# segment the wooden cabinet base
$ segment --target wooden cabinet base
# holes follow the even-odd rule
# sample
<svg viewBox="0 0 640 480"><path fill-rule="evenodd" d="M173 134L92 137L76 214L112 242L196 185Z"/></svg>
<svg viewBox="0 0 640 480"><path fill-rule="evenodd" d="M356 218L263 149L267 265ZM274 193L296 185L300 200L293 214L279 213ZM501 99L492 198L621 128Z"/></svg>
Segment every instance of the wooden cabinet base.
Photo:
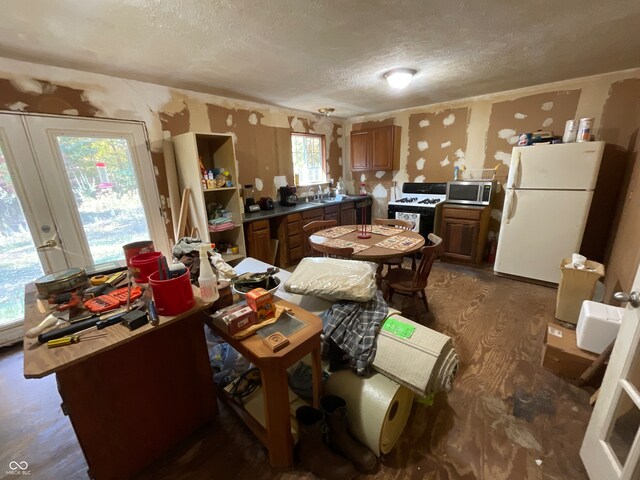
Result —
<svg viewBox="0 0 640 480"><path fill-rule="evenodd" d="M447 204L443 207L442 222L442 234L444 245L441 256L442 260L478 265L482 263L486 243L491 210L491 206L468 206Z"/></svg>
<svg viewBox="0 0 640 480"><path fill-rule="evenodd" d="M77 364L56 373L59 392L90 469L90 477L98 480L131 478L200 426L211 420L218 413L213 380L204 336L201 313L172 324L127 343L89 358Z"/></svg>

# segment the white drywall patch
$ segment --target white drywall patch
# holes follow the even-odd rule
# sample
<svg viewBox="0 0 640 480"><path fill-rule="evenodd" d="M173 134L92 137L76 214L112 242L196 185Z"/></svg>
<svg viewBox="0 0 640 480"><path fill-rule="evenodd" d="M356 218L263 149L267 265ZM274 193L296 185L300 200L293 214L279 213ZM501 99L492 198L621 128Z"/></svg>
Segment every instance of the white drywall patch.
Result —
<svg viewBox="0 0 640 480"><path fill-rule="evenodd" d="M499 222L501 222L502 218L502 210L499 210L495 208L494 207L491 211L491 217Z"/></svg>
<svg viewBox="0 0 640 480"><path fill-rule="evenodd" d="M417 146L419 150L419 151L423 151L427 149L429 146L427 141L419 141L418 143L417 141Z"/></svg>
<svg viewBox="0 0 640 480"><path fill-rule="evenodd" d="M230 132L225 132L228 134L232 136L233 141L234 145L237 145L237 136L235 132L234 132L228 131Z"/></svg>
<svg viewBox="0 0 640 480"><path fill-rule="evenodd" d="M422 170L424 167L426 160L427 159L420 157L416 162L416 166L418 170Z"/></svg>
<svg viewBox="0 0 640 480"><path fill-rule="evenodd" d="M257 115L256 114L252 112L249 116L248 119L249 123L252 125L257 125L258 121Z"/></svg>
<svg viewBox="0 0 640 480"><path fill-rule="evenodd" d="M297 117L294 117L291 122L291 127L294 132L301 133L306 133L306 131L304 127L304 125L301 119Z"/></svg>
<svg viewBox="0 0 640 480"><path fill-rule="evenodd" d="M280 187L284 186L288 185L288 184L286 176L274 176L274 185L276 192Z"/></svg>
<svg viewBox="0 0 640 480"><path fill-rule="evenodd" d="M553 123L553 119L549 117L548 117L543 121L542 125L543 127L547 127L551 125Z"/></svg>
<svg viewBox="0 0 640 480"><path fill-rule="evenodd" d="M261 178L255 178L255 186L258 191L262 191L264 186L263 181Z"/></svg>
<svg viewBox="0 0 640 480"><path fill-rule="evenodd" d="M342 149L344 148L344 143L343 136L339 136L337 139L337 143L339 148Z"/></svg>
<svg viewBox="0 0 640 480"><path fill-rule="evenodd" d="M364 173L362 173L360 177L360 181L363 182L367 181L366 180L366 177Z"/></svg>
<svg viewBox="0 0 640 480"><path fill-rule="evenodd" d="M518 141L519 140L519 136L518 135L514 135L508 139L508 143L511 145L515 145Z"/></svg>
<svg viewBox="0 0 640 480"><path fill-rule="evenodd" d="M421 183L425 181L425 177L424 175L420 175L416 177L415 176L414 182L419 183Z"/></svg>
<svg viewBox="0 0 640 480"><path fill-rule="evenodd" d="M43 94L43 87L41 83L34 79L29 77L23 76L17 76L9 80L11 85L18 90L25 93L39 94Z"/></svg>
<svg viewBox="0 0 640 480"><path fill-rule="evenodd" d="M167 204L166 197L163 195L159 195L160 202L162 210L167 208Z"/></svg>
<svg viewBox="0 0 640 480"><path fill-rule="evenodd" d="M62 111L63 114L68 115L75 115L75 116L79 115L79 113L77 109L66 109Z"/></svg>
<svg viewBox="0 0 640 480"><path fill-rule="evenodd" d="M450 147L452 144L452 142L451 141L448 141L441 143L441 145L440 145L442 149Z"/></svg>
<svg viewBox="0 0 640 480"><path fill-rule="evenodd" d="M518 112L514 114L514 118L519 119L525 119L529 116L527 114L523 114L523 113Z"/></svg>
<svg viewBox="0 0 640 480"><path fill-rule="evenodd" d="M465 152L463 151L460 148L456 150L455 155L457 159L454 163L454 166L460 166L464 165L465 161Z"/></svg>
<svg viewBox="0 0 640 480"><path fill-rule="evenodd" d="M423 128L424 128L430 125L430 121L426 119L419 121L419 126Z"/></svg>
<svg viewBox="0 0 640 480"><path fill-rule="evenodd" d="M444 126L448 126L452 125L455 121L455 115L452 113L443 119L443 124Z"/></svg>
<svg viewBox="0 0 640 480"><path fill-rule="evenodd" d="M545 111L548 111L552 109L554 105L554 103L552 102L546 102L542 104L541 109Z"/></svg>
<svg viewBox="0 0 640 480"><path fill-rule="evenodd" d="M384 199L388 198L389 194L387 189L381 184L377 184L374 188L372 192L373 197L376 198Z"/></svg>
<svg viewBox="0 0 640 480"><path fill-rule="evenodd" d="M156 177L159 176L159 171L157 167L158 166L153 165L154 173Z"/></svg>
<svg viewBox="0 0 640 480"><path fill-rule="evenodd" d="M377 171L375 174L376 178L380 179L380 178L384 177L384 176L386 172L384 171Z"/></svg>
<svg viewBox="0 0 640 480"><path fill-rule="evenodd" d="M18 102L16 102L8 106L9 109L13 111L22 111L29 106L25 103L20 101Z"/></svg>
<svg viewBox="0 0 640 480"><path fill-rule="evenodd" d="M342 158L341 155L338 159L338 162L339 166L342 166L343 164Z"/></svg>
<svg viewBox="0 0 640 480"><path fill-rule="evenodd" d="M451 162L450 161L448 156L447 156L443 159L445 160L440 161L440 165L443 167L450 165Z"/></svg>
<svg viewBox="0 0 640 480"><path fill-rule="evenodd" d="M511 158L511 154L506 152L501 151L497 151L494 156L495 160L499 161L505 164L505 165L509 165L510 163Z"/></svg>
<svg viewBox="0 0 640 480"><path fill-rule="evenodd" d="M508 129L501 129L498 133L498 137L502 139L507 139L515 135L516 131L514 129L510 129L506 128Z"/></svg>
<svg viewBox="0 0 640 480"><path fill-rule="evenodd" d="M232 114L229 114L226 120L226 125L229 127L231 127L233 123L233 119Z"/></svg>
<svg viewBox="0 0 640 480"><path fill-rule="evenodd" d="M336 131L337 135L343 135L343 129L342 127L338 127Z"/></svg>

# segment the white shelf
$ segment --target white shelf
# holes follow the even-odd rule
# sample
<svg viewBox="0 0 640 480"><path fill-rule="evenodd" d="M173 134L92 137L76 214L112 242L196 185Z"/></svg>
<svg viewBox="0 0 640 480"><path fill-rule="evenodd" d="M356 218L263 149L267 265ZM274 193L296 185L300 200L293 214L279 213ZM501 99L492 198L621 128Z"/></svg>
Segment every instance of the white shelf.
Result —
<svg viewBox="0 0 640 480"><path fill-rule="evenodd" d="M231 187L224 187L209 189L203 189L203 192L208 193L206 192L211 192L230 191L237 190L237 187L233 186Z"/></svg>

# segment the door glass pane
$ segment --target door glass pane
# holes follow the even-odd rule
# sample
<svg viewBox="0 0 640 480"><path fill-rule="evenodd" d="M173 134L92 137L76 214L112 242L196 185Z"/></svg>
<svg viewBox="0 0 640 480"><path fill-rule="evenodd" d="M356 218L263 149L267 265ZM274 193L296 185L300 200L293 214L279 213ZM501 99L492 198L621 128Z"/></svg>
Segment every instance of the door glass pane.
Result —
<svg viewBox="0 0 640 480"><path fill-rule="evenodd" d="M0 326L23 320L24 294L24 285L44 274L22 208L15 191L3 151L3 146L0 141L0 219L2 226L0 230Z"/></svg>
<svg viewBox="0 0 640 480"><path fill-rule="evenodd" d="M640 428L640 410L623 388L614 416L612 425L606 439L622 467L624 467L630 452L632 444Z"/></svg>
<svg viewBox="0 0 640 480"><path fill-rule="evenodd" d="M56 136L93 260L97 264L117 260L123 258L122 244L151 238L137 185L135 173L132 165L130 149L127 140L123 138L112 138L65 136Z"/></svg>

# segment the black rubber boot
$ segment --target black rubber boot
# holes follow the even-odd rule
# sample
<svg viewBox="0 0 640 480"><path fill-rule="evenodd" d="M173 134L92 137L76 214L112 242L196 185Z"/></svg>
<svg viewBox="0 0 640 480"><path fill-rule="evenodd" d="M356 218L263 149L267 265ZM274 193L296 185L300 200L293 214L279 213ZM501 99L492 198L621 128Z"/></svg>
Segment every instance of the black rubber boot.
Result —
<svg viewBox="0 0 640 480"><path fill-rule="evenodd" d="M296 409L296 417L298 421L299 431L298 453L300 465L321 478L328 480L350 480L354 478L356 473L354 467L348 460L329 449L323 440L327 428L324 420L324 415L320 410L306 406Z"/></svg>
<svg viewBox="0 0 640 480"><path fill-rule="evenodd" d="M345 399L332 395L325 395L320 400L320 409L325 415L326 420L329 427L329 446L335 451L339 453L352 462L359 471L369 473L375 470L377 465L377 458L373 452L352 437L348 431L346 416L347 415Z"/></svg>

